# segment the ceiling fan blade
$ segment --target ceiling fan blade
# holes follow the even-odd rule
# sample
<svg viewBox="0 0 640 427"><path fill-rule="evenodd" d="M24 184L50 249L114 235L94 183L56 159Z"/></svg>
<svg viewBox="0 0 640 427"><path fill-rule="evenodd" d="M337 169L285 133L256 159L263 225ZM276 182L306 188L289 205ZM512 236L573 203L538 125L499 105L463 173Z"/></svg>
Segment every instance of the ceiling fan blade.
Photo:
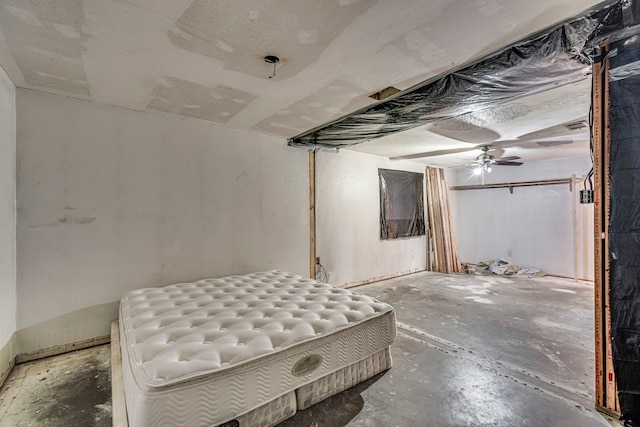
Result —
<svg viewBox="0 0 640 427"><path fill-rule="evenodd" d="M552 147L562 145L566 145L574 143L575 142L572 138L572 140L553 140L539 141L535 141L535 144L540 147Z"/></svg>
<svg viewBox="0 0 640 427"><path fill-rule="evenodd" d="M505 157L501 157L494 159L497 161L506 161L517 160L521 158L518 156L507 156Z"/></svg>
<svg viewBox="0 0 640 427"><path fill-rule="evenodd" d="M526 141L533 141L541 139L561 139L582 134L588 134L589 130L588 117L582 117L575 120L557 125L519 136L517 140Z"/></svg>
<svg viewBox="0 0 640 427"><path fill-rule="evenodd" d="M574 139L568 140L561 139L547 140L528 139L518 140L512 140L498 141L493 143L492 146L506 148L515 147L527 149L542 149L562 145L566 145L574 143L580 139Z"/></svg>
<svg viewBox="0 0 640 427"><path fill-rule="evenodd" d="M466 147L450 149L418 153L407 155L391 157L388 159L393 160L402 160L417 159L445 155L462 153L478 149L478 147L475 146L471 147Z"/></svg>
<svg viewBox="0 0 640 427"><path fill-rule="evenodd" d="M473 120L464 120L466 116L461 116L457 118L447 119L435 122L426 128L431 132L444 137L468 143L485 143L488 141L495 141L501 136L494 131L483 126L478 123L473 123Z"/></svg>
<svg viewBox="0 0 640 427"><path fill-rule="evenodd" d="M496 161L494 164L494 165L499 166L519 166L523 164L522 162L516 162L510 161L504 162Z"/></svg>

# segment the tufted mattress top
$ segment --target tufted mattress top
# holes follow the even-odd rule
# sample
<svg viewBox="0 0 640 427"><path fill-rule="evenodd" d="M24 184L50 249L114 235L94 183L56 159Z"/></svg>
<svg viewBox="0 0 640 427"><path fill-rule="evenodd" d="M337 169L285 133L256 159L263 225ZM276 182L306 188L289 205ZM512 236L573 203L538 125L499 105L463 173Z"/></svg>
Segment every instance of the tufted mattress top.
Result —
<svg viewBox="0 0 640 427"><path fill-rule="evenodd" d="M132 373L137 384L143 390L158 389L226 370L305 342L320 338L390 312L393 308L370 297L289 273L276 270L245 275L208 279L162 287L135 290L123 295L120 307L122 345L126 346Z"/></svg>

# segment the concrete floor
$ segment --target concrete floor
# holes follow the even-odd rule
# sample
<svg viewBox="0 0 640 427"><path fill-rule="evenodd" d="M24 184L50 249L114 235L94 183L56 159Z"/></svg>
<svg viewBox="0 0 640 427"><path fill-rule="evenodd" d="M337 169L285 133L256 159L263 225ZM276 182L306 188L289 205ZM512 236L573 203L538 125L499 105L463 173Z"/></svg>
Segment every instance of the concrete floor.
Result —
<svg viewBox="0 0 640 427"><path fill-rule="evenodd" d="M420 273L360 287L356 290L390 303L397 309L398 337L392 349L394 365L391 370L297 414L281 427L394 426L607 426L620 424L597 413L593 408L593 290L591 285L553 277L509 279L497 276L448 275L433 273ZM109 346L101 346L18 366L0 392L0 426L110 426Z"/></svg>
<svg viewBox="0 0 640 427"><path fill-rule="evenodd" d="M22 427L31 426L44 427L63 426L68 427L85 426L108 427L112 425L110 357L109 345L100 346L22 364L16 366L0 391L0 427Z"/></svg>

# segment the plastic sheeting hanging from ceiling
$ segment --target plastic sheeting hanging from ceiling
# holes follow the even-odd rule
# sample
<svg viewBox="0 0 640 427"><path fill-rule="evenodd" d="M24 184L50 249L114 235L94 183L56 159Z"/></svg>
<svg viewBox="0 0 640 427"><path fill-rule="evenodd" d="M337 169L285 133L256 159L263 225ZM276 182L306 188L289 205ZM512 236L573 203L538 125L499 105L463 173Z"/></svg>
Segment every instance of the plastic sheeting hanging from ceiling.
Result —
<svg viewBox="0 0 640 427"><path fill-rule="evenodd" d="M611 34L623 30L630 8L627 1L609 1L581 15L533 36L458 70L449 72L417 85L370 106L289 139L289 145L319 149L336 149L353 145L432 122L451 118L497 105L526 96L585 79L591 72L590 57L599 42Z"/></svg>
<svg viewBox="0 0 640 427"><path fill-rule="evenodd" d="M609 178L610 188L609 245L610 275L610 302L612 353L621 411L628 425L640 426L640 179L640 107L637 102L640 89L640 73L625 73L624 77L618 78L609 82L609 121L611 156ZM613 71L630 64L637 64L640 59L640 41L635 37L611 45L610 65Z"/></svg>

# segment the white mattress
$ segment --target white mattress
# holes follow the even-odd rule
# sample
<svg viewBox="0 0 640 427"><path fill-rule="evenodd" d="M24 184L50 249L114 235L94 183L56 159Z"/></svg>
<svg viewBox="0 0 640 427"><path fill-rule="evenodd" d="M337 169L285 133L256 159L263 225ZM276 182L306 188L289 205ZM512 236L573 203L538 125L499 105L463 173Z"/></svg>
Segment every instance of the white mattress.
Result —
<svg viewBox="0 0 640 427"><path fill-rule="evenodd" d="M259 407L284 399L289 402L287 394L318 379L328 380L331 374L358 363L388 348L395 338L395 316L392 307L367 296L281 271L271 271L241 276L235 276L132 291L123 296L120 307L120 332L125 396L130 427L171 425L192 426L214 426L240 417Z"/></svg>

